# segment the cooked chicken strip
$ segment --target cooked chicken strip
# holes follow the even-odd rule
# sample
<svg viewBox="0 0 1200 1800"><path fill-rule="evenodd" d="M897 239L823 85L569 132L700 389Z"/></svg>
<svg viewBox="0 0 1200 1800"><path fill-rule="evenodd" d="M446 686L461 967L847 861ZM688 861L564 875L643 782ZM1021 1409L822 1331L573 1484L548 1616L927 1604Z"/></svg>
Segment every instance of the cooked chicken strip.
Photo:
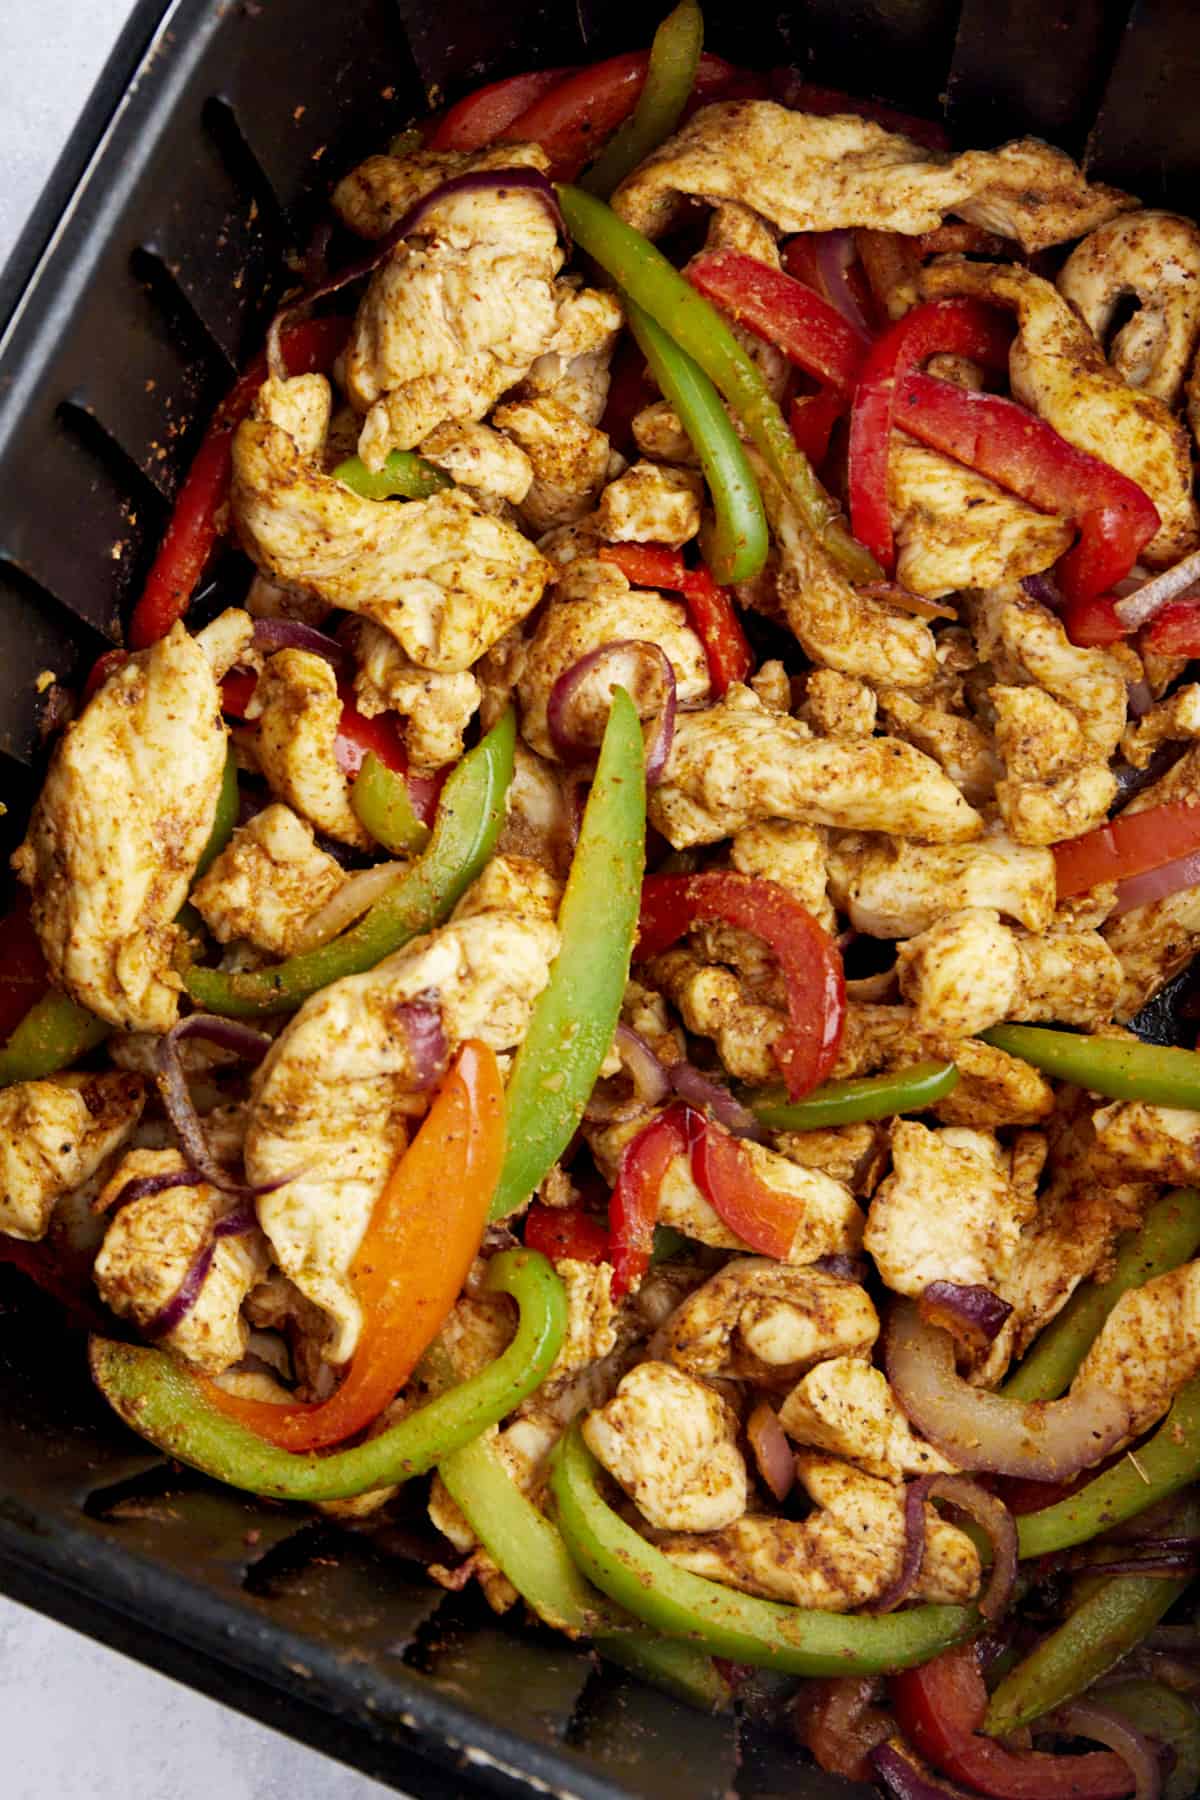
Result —
<svg viewBox="0 0 1200 1800"><path fill-rule="evenodd" d="M1122 737L1121 754L1135 768L1142 769L1148 766L1157 748L1165 742L1177 742L1200 739L1200 683L1190 682L1177 689L1167 698L1162 700L1139 719L1131 720Z"/></svg>
<svg viewBox="0 0 1200 1800"><path fill-rule="evenodd" d="M359 1308L346 1276L376 1200L404 1143L407 1118L419 1104L408 1037L396 1024L397 1009L422 997L437 996L448 1049L473 1036L501 1052L518 1046L558 945L555 915L558 888L538 866L513 858L494 858L443 928L405 947L367 973L336 981L309 999L278 1037L256 1075L244 1146L248 1180L261 1184L289 1174L295 1179L259 1200L259 1216L279 1266L335 1322L329 1360L342 1363L352 1354L360 1326Z"/></svg>
<svg viewBox="0 0 1200 1800"><path fill-rule="evenodd" d="M704 487L700 474L687 469L673 468L642 460L635 463L605 488L597 509L596 526L601 536L612 542L656 543L678 548L699 534Z"/></svg>
<svg viewBox="0 0 1200 1800"><path fill-rule="evenodd" d="M947 1124L986 1128L1011 1125L1037 1125L1054 1112L1055 1094L1048 1081L1031 1065L975 1038L955 1039L919 1031L912 1007L850 1000L847 1008L846 1027L832 1077L837 1079L889 1069L902 1069L924 1060L952 1060L959 1070L959 1084L932 1109L935 1115Z"/></svg>
<svg viewBox="0 0 1200 1800"><path fill-rule="evenodd" d="M773 881L782 886L806 907L826 929L834 929L836 915L826 893L826 866L827 834L820 827L779 821L764 821L747 826L735 834L729 852L732 866L741 873Z"/></svg>
<svg viewBox="0 0 1200 1800"><path fill-rule="evenodd" d="M329 385L320 375L264 383L251 416L234 435L231 505L243 547L272 578L321 594L329 604L362 614L391 633L411 661L426 669L449 673L466 670L537 603L550 572L544 560L514 526L482 510L462 490L445 490L429 499L402 504L365 500L321 470L317 458L329 425Z"/></svg>
<svg viewBox="0 0 1200 1800"><path fill-rule="evenodd" d="M1121 301L1133 295L1140 304L1133 317L1121 326L1107 347L1108 359L1126 384L1154 395L1173 408L1179 400L1200 336L1200 229L1194 221L1161 210L1144 210L1115 219L1092 231L1068 258L1057 278L1058 291L1077 309L1098 342L1105 345Z"/></svg>
<svg viewBox="0 0 1200 1800"><path fill-rule="evenodd" d="M856 226L914 235L934 230L949 212L1016 240L1031 252L1081 235L1136 202L1112 189L1088 183L1066 154L1029 137L990 151L975 150L944 159L856 114L810 115L767 101L735 101L703 107L682 130L659 147L617 190L612 203L622 218L650 237L660 237L674 222L684 198L739 201L788 234Z"/></svg>
<svg viewBox="0 0 1200 1800"><path fill-rule="evenodd" d="M1137 1438L1161 1418L1180 1389L1200 1371L1200 1262L1192 1262L1151 1279L1121 1296L1080 1366L1071 1391L1095 1387L1120 1400L1127 1410L1126 1440Z"/></svg>
<svg viewBox="0 0 1200 1800"><path fill-rule="evenodd" d="M508 403L495 410L493 422L519 448L530 464L533 479L519 509L523 524L534 534L578 521L592 510L606 479L611 455L607 435L582 419L563 402L549 395Z"/></svg>
<svg viewBox="0 0 1200 1800"><path fill-rule="evenodd" d="M954 843L977 836L983 823L936 764L910 746L890 738L813 739L802 724L765 708L750 689L734 684L723 701L701 713L680 715L664 778L650 794L650 819L676 849L717 841L761 820L778 819L848 828L885 829L899 836Z"/></svg>
<svg viewBox="0 0 1200 1800"><path fill-rule="evenodd" d="M533 467L524 451L508 437L486 425L470 421L447 421L428 435L420 445L420 454L449 476L457 486L467 491L488 512L502 512L505 505L518 506L525 500L534 477Z"/></svg>
<svg viewBox="0 0 1200 1800"><path fill-rule="evenodd" d="M242 938L277 957L289 954L299 928L343 885L347 877L337 862L316 845L311 827L286 805L274 804L263 809L238 830L192 891L191 901L216 939L225 944Z"/></svg>
<svg viewBox="0 0 1200 1800"><path fill-rule="evenodd" d="M464 734L481 701L480 683L471 672L437 673L411 663L389 632L365 619L360 622L355 645L358 665L354 686L357 709L369 718L391 710L406 718L405 751L414 771L432 771L459 760L464 752Z"/></svg>
<svg viewBox="0 0 1200 1800"><path fill-rule="evenodd" d="M1039 688L996 686L988 689L988 698L995 711L995 746L1006 773L996 786L996 800L1007 830L1019 844L1048 845L1086 832L1104 823L1117 791L1116 777L1107 765L1094 759L1073 711Z"/></svg>
<svg viewBox="0 0 1200 1800"><path fill-rule="evenodd" d="M1128 386L1109 364L1091 332L1051 283L1021 266L964 262L931 265L922 276L922 291L926 298L968 294L1015 310L1019 329L1008 360L1013 396L1033 410L1070 443L1125 473L1147 493L1160 513L1160 530L1140 554L1153 567L1169 565L1197 544L1200 522L1192 495L1191 451L1186 432L1156 395Z"/></svg>
<svg viewBox="0 0 1200 1800"><path fill-rule="evenodd" d="M1105 765L1117 750L1125 724L1127 709L1127 673L1115 656L1103 650L1072 645L1060 618L1012 582L972 597L972 629L980 661L991 665L997 681L1008 686L1037 686L1073 713L1094 761Z"/></svg>
<svg viewBox="0 0 1200 1800"><path fill-rule="evenodd" d="M745 1463L737 1446L738 1418L726 1401L708 1385L668 1363L651 1361L639 1365L623 1378L612 1401L586 1418L582 1430L588 1447L656 1529L701 1533L728 1525L745 1511L749 1483Z"/></svg>
<svg viewBox="0 0 1200 1800"><path fill-rule="evenodd" d="M74 1189L91 1180L138 1125L146 1093L142 1082L136 1075L112 1072L93 1075L71 1075L16 1083L0 1091L0 1234L27 1240L39 1240L46 1235L56 1203Z"/></svg>
<svg viewBox="0 0 1200 1800"><path fill-rule="evenodd" d="M866 683L831 669L811 670L805 681L804 700L798 714L817 735L837 737L871 737L876 729L877 700L873 689Z"/></svg>
<svg viewBox="0 0 1200 1800"><path fill-rule="evenodd" d="M131 1318L139 1328L150 1327L177 1293L193 1265L212 1240L213 1227L236 1207L231 1198L203 1183L173 1187L129 1201L114 1214L95 1264L94 1276L101 1298L119 1316ZM241 1315L242 1302L270 1265L266 1242L257 1228L218 1239L197 1296L181 1320L158 1339L185 1362L208 1375L217 1375L241 1360L246 1351L250 1330ZM185 1159L175 1150L136 1149L123 1158L99 1200L102 1207L133 1179L185 1169Z"/></svg>
<svg viewBox="0 0 1200 1800"><path fill-rule="evenodd" d="M868 1357L879 1332L879 1319L865 1288L814 1267L787 1267L764 1257L737 1257L685 1300L660 1330L656 1343L663 1358L699 1377L729 1377L778 1386L792 1384L817 1362L836 1356Z"/></svg>
<svg viewBox="0 0 1200 1800"><path fill-rule="evenodd" d="M179 931L174 923L214 821L227 748L217 681L249 638L253 624L245 613L236 613L234 634L218 621L209 629L217 666L206 651L206 633L193 638L179 622L153 648L130 657L105 683L60 739L12 867L32 893L31 913L53 981L79 1003L117 1027L165 1032L176 1020L181 984L171 965Z"/></svg>
<svg viewBox="0 0 1200 1800"><path fill-rule="evenodd" d="M883 1372L860 1358L842 1357L824 1360L802 1377L780 1406L778 1415L783 1429L796 1443L846 1459L876 1478L897 1482L906 1476L955 1471L956 1466L916 1435L895 1398Z"/></svg>
<svg viewBox="0 0 1200 1800"><path fill-rule="evenodd" d="M719 1532L704 1536L672 1535L659 1546L679 1566L738 1589L814 1610L845 1613L879 1598L900 1573L905 1539L903 1487L878 1479L834 1458L805 1450L796 1459L798 1477L817 1507L804 1521L748 1513ZM981 1570L978 1555L966 1534L942 1520L931 1505L926 1506L926 1549L912 1597L933 1602L963 1602L978 1591Z"/></svg>
<svg viewBox="0 0 1200 1800"><path fill-rule="evenodd" d="M259 710L255 743L258 762L274 794L316 829L339 841L364 850L375 843L350 804L350 783L337 758L336 747L342 710L336 675L328 660L311 651L290 648L279 651L267 660L255 690L255 704Z"/></svg>
<svg viewBox="0 0 1200 1800"><path fill-rule="evenodd" d="M926 846L894 841L884 836L846 835L833 843L826 860L830 893L839 909L846 912L857 931L891 940L915 936L940 919L967 908L990 908L1038 933L1047 929L1054 916L1056 897L1055 861L1048 848L1021 845L995 834L968 844Z"/></svg>
<svg viewBox="0 0 1200 1800"><path fill-rule="evenodd" d="M998 766L989 735L974 719L946 708L935 694L919 697L886 686L878 691L878 705L889 734L909 743L937 762L973 806L981 806L994 795Z"/></svg>
<svg viewBox="0 0 1200 1800"><path fill-rule="evenodd" d="M1116 1177L1132 1180L1192 1184L1200 1179L1200 1113L1187 1109L1153 1105L1140 1101L1126 1101L1102 1107L1094 1115L1098 1157Z"/></svg>
<svg viewBox="0 0 1200 1800"><path fill-rule="evenodd" d="M896 579L912 592L935 600L968 587L984 588L1046 570L1068 550L1075 536L1072 524L1054 515L1041 513L973 471L897 432L892 439L888 471L889 506L897 550Z"/></svg>
<svg viewBox="0 0 1200 1800"><path fill-rule="evenodd" d="M898 948L899 990L915 1007L918 1029L950 1036L975 1036L1004 1019L1047 1020L1095 1027L1109 1021L1122 983L1121 963L1097 931L1057 932L1035 937L1002 925L996 910L968 909L947 916Z"/></svg>

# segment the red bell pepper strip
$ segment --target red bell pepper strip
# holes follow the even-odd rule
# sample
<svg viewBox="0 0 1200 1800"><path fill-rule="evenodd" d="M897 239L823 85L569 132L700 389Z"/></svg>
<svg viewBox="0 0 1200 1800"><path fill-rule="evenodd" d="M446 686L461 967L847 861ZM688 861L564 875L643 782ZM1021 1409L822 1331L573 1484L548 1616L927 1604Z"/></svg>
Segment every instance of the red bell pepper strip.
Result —
<svg viewBox="0 0 1200 1800"><path fill-rule="evenodd" d="M273 1444L296 1452L316 1449L344 1440L372 1423L400 1390L453 1307L479 1248L491 1196L502 1165L505 1139L503 1086L494 1053L480 1041L463 1043L419 1132L399 1160L375 1206L349 1275L364 1314L360 1339L345 1379L328 1400L314 1405L281 1405L237 1397L206 1381L206 1397L229 1417L236 1418Z"/></svg>
<svg viewBox="0 0 1200 1800"><path fill-rule="evenodd" d="M525 1216L523 1235L525 1246L540 1252L554 1263L566 1259L595 1264L611 1259L610 1234L603 1221L579 1205L560 1207L533 1202Z"/></svg>
<svg viewBox="0 0 1200 1800"><path fill-rule="evenodd" d="M826 387L812 395L798 395L793 398L789 413L789 422L793 438L798 447L815 467L819 467L828 453L830 440L834 427L847 410L847 397L834 388Z"/></svg>
<svg viewBox="0 0 1200 1800"><path fill-rule="evenodd" d="M540 97L499 133L499 142L538 142L551 158L550 179L571 181L634 110L647 74L649 50L623 54L585 68L563 80ZM743 71L707 52L701 56L693 91L702 101L717 99L744 81Z"/></svg>
<svg viewBox="0 0 1200 1800"><path fill-rule="evenodd" d="M690 1109L688 1119L693 1179L718 1216L742 1241L761 1254L783 1261L789 1255L805 1212L805 1200L772 1188L759 1178L744 1147L727 1132Z"/></svg>
<svg viewBox="0 0 1200 1800"><path fill-rule="evenodd" d="M613 1265L612 1293L615 1299L635 1288L647 1271L652 1255L660 1189L671 1161L689 1153L688 1108L678 1103L657 1116L623 1148L609 1205L609 1258Z"/></svg>
<svg viewBox="0 0 1200 1800"><path fill-rule="evenodd" d="M719 251L694 257L684 272L691 284L732 318L783 351L789 360L826 384L846 393L854 387L870 344L831 303L805 283L750 256L731 251Z"/></svg>
<svg viewBox="0 0 1200 1800"><path fill-rule="evenodd" d="M1100 595L1095 597L1072 600L1062 607L1061 617L1071 643L1083 647L1104 647L1123 640L1130 635L1117 614L1113 597L1109 595Z"/></svg>
<svg viewBox="0 0 1200 1800"><path fill-rule="evenodd" d="M643 886L640 932L634 959L645 960L668 948L695 924L719 919L763 938L777 957L787 987L789 1023L773 1047L791 1098L800 1099L827 1078L836 1062L845 1020L845 988L841 958L831 937L799 902L777 883L732 872L711 872L687 876L660 875L648 877Z"/></svg>
<svg viewBox="0 0 1200 1800"><path fill-rule="evenodd" d="M244 721L257 685L258 676L253 670L233 670L221 681L222 711L226 716Z"/></svg>
<svg viewBox="0 0 1200 1800"><path fill-rule="evenodd" d="M135 651L159 640L184 613L221 531L221 513L229 485L233 430L248 413L268 372L265 354L259 356L239 378L216 411L177 496L172 515L130 622L129 643ZM302 320L282 334L282 352L290 373L297 374L328 368L344 344L348 329L346 319L325 317Z"/></svg>
<svg viewBox="0 0 1200 1800"><path fill-rule="evenodd" d="M1200 803L1182 799L1121 816L1085 834L1053 845L1059 898L1085 893L1101 883L1121 881L1175 861L1200 847Z"/></svg>
<svg viewBox="0 0 1200 1800"><path fill-rule="evenodd" d="M101 654L93 665L84 682L81 692L81 705L86 705L116 670L128 659L128 652L119 648L115 648Z"/></svg>
<svg viewBox="0 0 1200 1800"><path fill-rule="evenodd" d="M1166 603L1147 625L1141 640L1143 648L1156 654L1194 657L1200 655L1200 603L1181 599Z"/></svg>
<svg viewBox="0 0 1200 1800"><path fill-rule="evenodd" d="M1132 1791L1135 1781L1127 1764L1113 1752L1097 1752L1074 1756L1058 1756L1029 1751L1014 1751L978 1732L987 1710L988 1695L973 1646L965 1644L944 1652L926 1664L891 1678L892 1707L907 1739L918 1752L945 1775L994 1800L1118 1800Z"/></svg>
<svg viewBox="0 0 1200 1800"><path fill-rule="evenodd" d="M900 383L936 352L949 352L970 357L993 370L1005 369L1013 329L1003 315L974 300L953 299L917 307L891 326L873 345L862 366L852 414L849 449L850 514L853 532L890 574L895 570L895 551L888 506L887 475L895 406Z"/></svg>
<svg viewBox="0 0 1200 1800"><path fill-rule="evenodd" d="M39 939L31 921L28 896L23 891L11 911L0 920L0 1042L5 1041L33 1005L49 988L49 978Z"/></svg>
<svg viewBox="0 0 1200 1800"><path fill-rule="evenodd" d="M576 73L577 65L552 69L526 72L487 85L467 95L448 109L430 133L427 147L434 150L468 152L486 147L552 89Z"/></svg>
<svg viewBox="0 0 1200 1800"><path fill-rule="evenodd" d="M598 558L619 568L634 586L650 587L681 593L691 624L704 645L714 692L722 697L732 682L745 680L753 666L753 657L727 590L719 586L705 567L688 571L680 553L662 545L646 544L601 545Z"/></svg>

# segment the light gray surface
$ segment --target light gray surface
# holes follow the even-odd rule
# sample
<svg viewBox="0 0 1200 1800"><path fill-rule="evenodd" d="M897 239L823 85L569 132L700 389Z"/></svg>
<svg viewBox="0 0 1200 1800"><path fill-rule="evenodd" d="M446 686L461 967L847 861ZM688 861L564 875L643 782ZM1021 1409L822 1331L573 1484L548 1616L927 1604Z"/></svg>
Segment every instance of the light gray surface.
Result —
<svg viewBox="0 0 1200 1800"><path fill-rule="evenodd" d="M0 1788L5 1800L385 1800L391 1791L0 1597ZM129 10L129 0L0 0L0 264L6 257Z"/></svg>

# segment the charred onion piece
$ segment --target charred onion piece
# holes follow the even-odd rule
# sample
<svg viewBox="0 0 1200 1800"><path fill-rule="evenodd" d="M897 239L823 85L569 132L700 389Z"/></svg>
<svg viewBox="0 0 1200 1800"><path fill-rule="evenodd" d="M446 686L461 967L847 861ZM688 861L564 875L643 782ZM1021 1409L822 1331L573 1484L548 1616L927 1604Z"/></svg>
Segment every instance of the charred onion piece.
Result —
<svg viewBox="0 0 1200 1800"><path fill-rule="evenodd" d="M547 704L547 727L556 752L567 763L589 762L598 752L598 746L585 743L571 725L571 713L581 685L605 662L612 658L632 656L653 660L662 682L663 700L656 728L646 750L645 777L648 787L662 778L672 745L677 701L675 673L670 660L658 644L645 640L613 640L590 651L578 659L558 676L552 687Z"/></svg>

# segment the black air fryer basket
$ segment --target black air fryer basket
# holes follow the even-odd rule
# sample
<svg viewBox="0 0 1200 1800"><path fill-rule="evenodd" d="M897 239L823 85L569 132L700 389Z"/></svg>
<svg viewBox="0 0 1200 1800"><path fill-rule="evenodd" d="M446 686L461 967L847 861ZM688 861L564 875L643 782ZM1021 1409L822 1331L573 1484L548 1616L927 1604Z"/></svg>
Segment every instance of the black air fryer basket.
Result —
<svg viewBox="0 0 1200 1800"><path fill-rule="evenodd" d="M336 175L441 99L525 67L579 62L645 43L660 9L580 0L207 0L141 0L0 285L0 787L9 850L38 776L40 672L71 682L119 632L200 429L240 362L260 344L284 252L301 241ZM607 1668L565 1641L492 1616L473 1598L448 1596L422 1578L403 1530L369 1535L243 1497L171 1466L122 1428L88 1388L82 1337L13 1270L0 1267L0 1590L419 1795L520 1794L813 1800L861 1791L802 1765L796 1751L746 1720L705 1718ZM1030 130L1086 157L1089 171L1157 203L1200 212L1200 9L1190 0L965 0L813 0L801 7L706 0L708 46L742 64L799 66L810 79L947 119L958 143L988 145ZM1179 983L1140 1021L1150 1035L1171 1039Z"/></svg>

